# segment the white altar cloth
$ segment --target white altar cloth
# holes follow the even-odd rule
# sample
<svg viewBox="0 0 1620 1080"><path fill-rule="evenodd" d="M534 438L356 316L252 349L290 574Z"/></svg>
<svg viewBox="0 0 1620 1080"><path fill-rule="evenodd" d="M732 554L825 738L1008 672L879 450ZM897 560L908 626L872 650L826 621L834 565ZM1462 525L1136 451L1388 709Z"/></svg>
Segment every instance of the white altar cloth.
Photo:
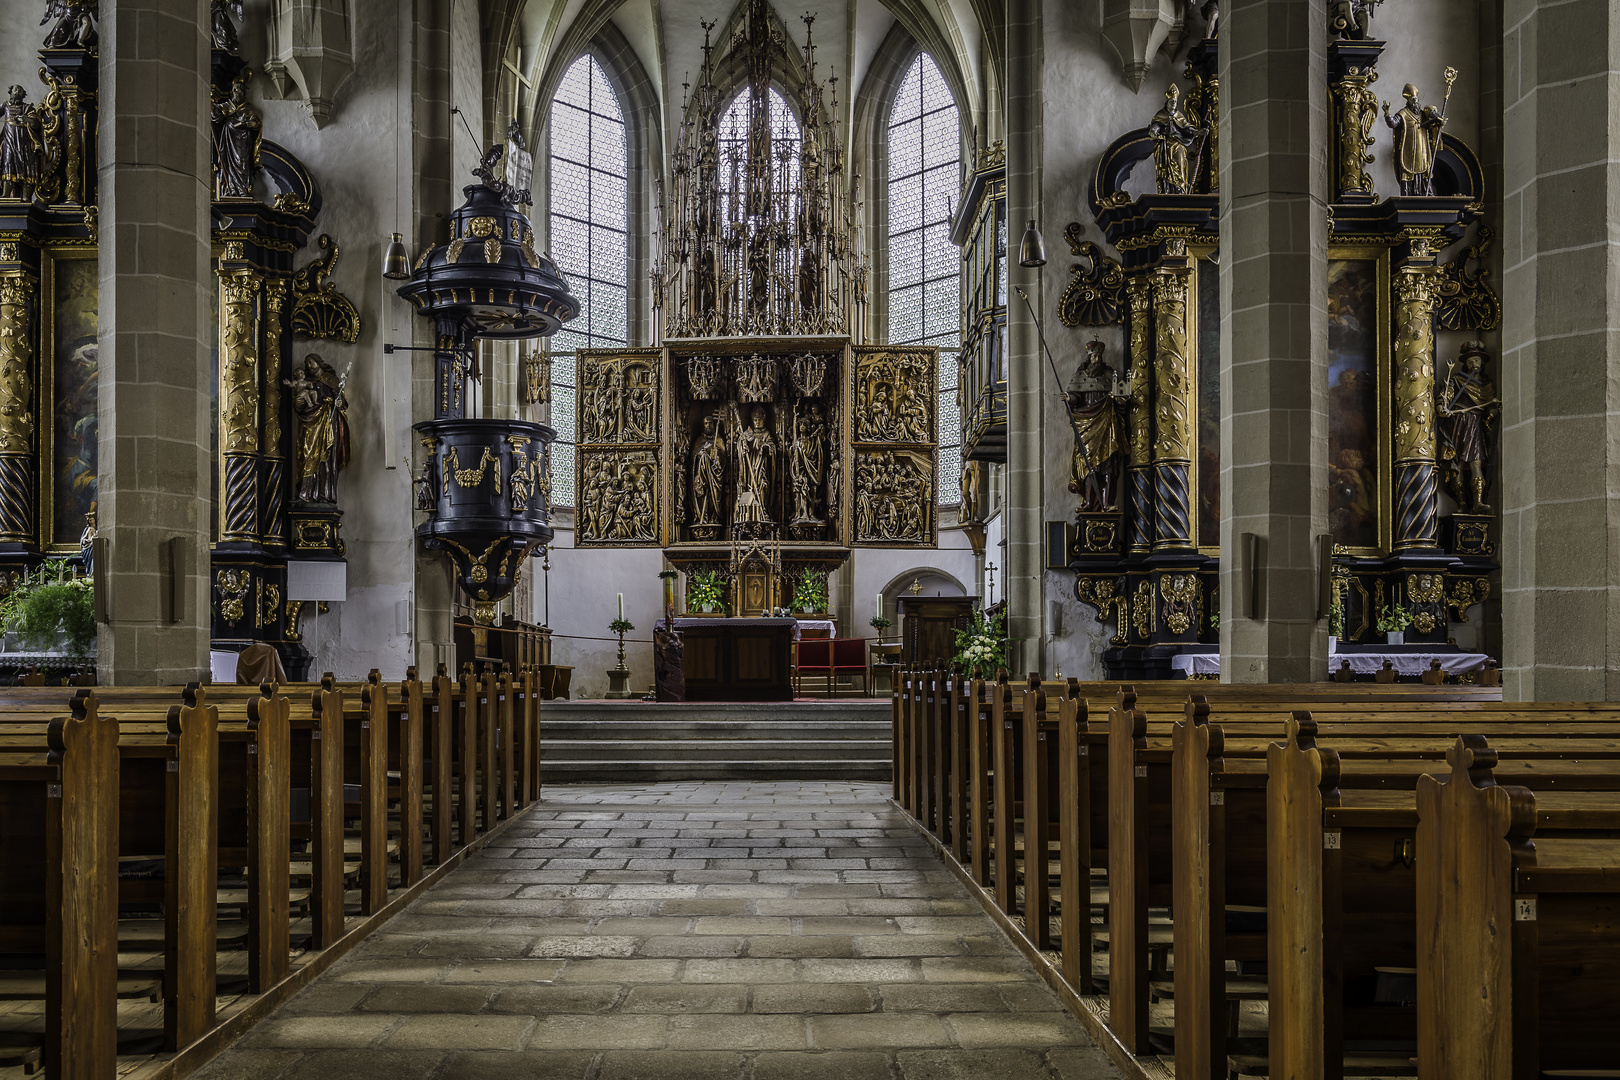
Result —
<svg viewBox="0 0 1620 1080"><path fill-rule="evenodd" d="M1490 657L1479 653L1395 651L1383 652L1335 652L1329 664L1329 674L1339 671L1342 661L1349 661L1352 672L1359 675L1372 674L1382 670L1384 661L1389 659L1395 672L1402 676L1417 676L1429 670L1432 661L1439 660L1443 671L1450 675L1479 670ZM1221 668L1219 654L1181 654L1171 658L1171 669L1191 675L1219 675Z"/></svg>

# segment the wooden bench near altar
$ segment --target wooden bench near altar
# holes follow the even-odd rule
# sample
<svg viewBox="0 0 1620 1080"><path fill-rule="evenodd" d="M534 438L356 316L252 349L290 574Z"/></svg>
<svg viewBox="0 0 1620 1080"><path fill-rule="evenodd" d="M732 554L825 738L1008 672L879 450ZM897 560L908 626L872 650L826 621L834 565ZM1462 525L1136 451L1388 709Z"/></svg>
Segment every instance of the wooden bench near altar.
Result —
<svg viewBox="0 0 1620 1080"><path fill-rule="evenodd" d="M796 620L789 618L677 618L674 624L684 643L685 701L787 701L792 699L791 658Z"/></svg>

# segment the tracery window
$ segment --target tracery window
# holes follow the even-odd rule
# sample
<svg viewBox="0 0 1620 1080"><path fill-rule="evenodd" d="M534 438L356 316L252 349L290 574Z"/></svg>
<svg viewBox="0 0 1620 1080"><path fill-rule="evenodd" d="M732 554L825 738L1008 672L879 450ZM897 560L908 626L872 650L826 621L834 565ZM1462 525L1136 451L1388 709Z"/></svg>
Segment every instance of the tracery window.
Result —
<svg viewBox="0 0 1620 1080"><path fill-rule="evenodd" d="M628 341L628 155L624 112L599 63L589 54L580 57L567 71L554 98L548 127L550 163L549 216L550 253L581 304L581 315L549 341L553 359L551 420L559 435L552 454L553 503L559 506L574 506L575 376L575 353L578 349L623 347Z"/></svg>
<svg viewBox="0 0 1620 1080"><path fill-rule="evenodd" d="M746 191L740 170L745 169L750 116L749 93L746 88L735 96L723 115L718 126L720 146L720 183L723 191ZM785 99L775 87L769 89L769 113L772 137L772 168L777 187L792 191L798 181L801 131L798 121ZM794 207L789 204L787 217L791 220Z"/></svg>
<svg viewBox="0 0 1620 1080"><path fill-rule="evenodd" d="M961 339L960 252L950 240L951 219L961 188L961 129L958 108L938 67L930 57L920 52L899 85L887 131L888 195L889 343L940 346L938 413L940 500L953 501L961 463L957 365Z"/></svg>

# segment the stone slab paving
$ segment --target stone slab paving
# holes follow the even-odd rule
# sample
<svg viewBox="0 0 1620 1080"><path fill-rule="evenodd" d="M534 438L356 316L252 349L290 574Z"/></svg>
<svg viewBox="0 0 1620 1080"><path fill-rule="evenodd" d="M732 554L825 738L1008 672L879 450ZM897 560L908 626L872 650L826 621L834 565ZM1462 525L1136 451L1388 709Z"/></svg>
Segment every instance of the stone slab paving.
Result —
<svg viewBox="0 0 1620 1080"><path fill-rule="evenodd" d="M559 1080L924 1080L1102 1080L1119 1074L886 798L890 785L852 783L673 783L622 787L548 786L542 803L197 1075L203 1080L306 1080L544 1077Z"/></svg>

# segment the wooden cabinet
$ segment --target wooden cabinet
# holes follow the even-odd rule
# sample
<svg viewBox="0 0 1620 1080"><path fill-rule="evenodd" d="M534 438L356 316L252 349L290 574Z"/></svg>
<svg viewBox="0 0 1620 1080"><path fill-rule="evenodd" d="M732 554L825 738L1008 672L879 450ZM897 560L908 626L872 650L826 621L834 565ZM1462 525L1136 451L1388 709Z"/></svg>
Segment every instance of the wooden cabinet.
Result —
<svg viewBox="0 0 1620 1080"><path fill-rule="evenodd" d="M977 596L934 597L902 596L897 599L897 609L902 619L901 634L901 665L906 666L945 667L956 653L956 630L970 628L974 609L978 602Z"/></svg>
<svg viewBox="0 0 1620 1080"><path fill-rule="evenodd" d="M685 618L674 622L684 644L685 701L784 701L792 699L791 666L794 619L744 618L720 619Z"/></svg>

